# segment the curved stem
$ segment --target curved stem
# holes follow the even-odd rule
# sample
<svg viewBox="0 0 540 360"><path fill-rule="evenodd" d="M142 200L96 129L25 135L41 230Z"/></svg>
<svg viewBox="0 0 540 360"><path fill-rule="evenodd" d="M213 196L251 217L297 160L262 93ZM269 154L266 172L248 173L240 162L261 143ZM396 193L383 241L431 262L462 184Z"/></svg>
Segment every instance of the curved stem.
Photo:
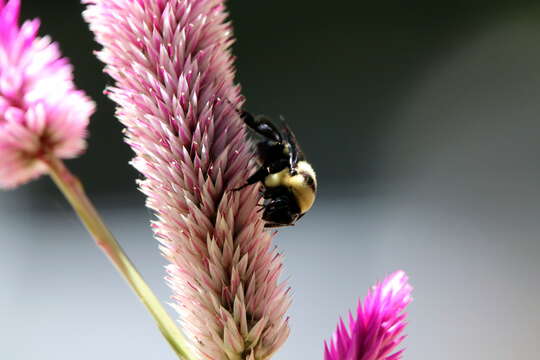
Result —
<svg viewBox="0 0 540 360"><path fill-rule="evenodd" d="M138 296L154 318L161 332L178 356L189 360L194 359L188 351L187 341L173 321L169 316L157 298L136 269L101 219L95 208L87 196L80 181L66 168L62 161L51 155L42 159L48 167L50 176L69 202L97 244L108 257Z"/></svg>

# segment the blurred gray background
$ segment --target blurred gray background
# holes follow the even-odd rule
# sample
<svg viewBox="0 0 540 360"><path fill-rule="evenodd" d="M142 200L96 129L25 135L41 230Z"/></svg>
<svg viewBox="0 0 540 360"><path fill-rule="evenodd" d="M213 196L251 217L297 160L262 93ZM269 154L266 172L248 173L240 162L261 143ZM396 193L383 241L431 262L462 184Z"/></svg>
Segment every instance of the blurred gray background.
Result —
<svg viewBox="0 0 540 360"><path fill-rule="evenodd" d="M486 1L300 2L276 0L264 2L235 1L229 4L237 38L238 76L252 112L286 117L318 172L320 195L315 207L296 227L281 230L275 241L286 257L285 275L293 288L294 303L290 311L292 334L275 359L322 359L322 341L331 337L339 315L344 315L376 280L397 269L407 270L416 292L410 307L406 359L539 359L540 235L540 5L523 1ZM143 308L95 246L48 178L43 178L17 190L0 194L0 359L175 359ZM151 216L133 182L139 176L127 163L132 153L122 141L120 125L113 118L113 104L101 94L104 84L111 84L90 52L97 47L80 16L81 6L76 2L25 0L22 16L42 18L42 32L52 35L75 65L78 85L90 93L100 109L93 119L88 154L67 164L80 175L114 233L164 302L168 302L170 293L162 279L164 262L148 227Z"/></svg>

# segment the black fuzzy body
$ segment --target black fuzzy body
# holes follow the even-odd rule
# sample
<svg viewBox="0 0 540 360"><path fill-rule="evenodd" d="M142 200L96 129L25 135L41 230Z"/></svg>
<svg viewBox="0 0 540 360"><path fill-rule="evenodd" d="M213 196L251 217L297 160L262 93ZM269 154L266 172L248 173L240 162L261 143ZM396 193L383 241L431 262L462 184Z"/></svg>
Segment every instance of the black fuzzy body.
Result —
<svg viewBox="0 0 540 360"><path fill-rule="evenodd" d="M293 225L303 215L296 199L291 190L284 186L277 186L271 187L265 186L265 180L269 175L278 173L286 169L291 175L295 175L295 167L298 161L302 161L304 157L297 144L294 135L285 124L283 129L279 129L267 118L263 116L254 117L244 110L240 115L248 127L263 138L257 144L257 154L260 167L255 173L248 178L246 183L238 189L260 182L263 184L262 193L264 199L262 219L266 221L265 227L280 227Z"/></svg>

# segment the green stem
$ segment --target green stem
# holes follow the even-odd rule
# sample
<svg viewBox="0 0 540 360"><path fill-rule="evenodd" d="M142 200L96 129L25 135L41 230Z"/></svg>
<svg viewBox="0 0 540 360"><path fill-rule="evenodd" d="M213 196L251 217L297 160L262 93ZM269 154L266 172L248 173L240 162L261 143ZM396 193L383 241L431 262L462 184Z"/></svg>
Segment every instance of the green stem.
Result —
<svg viewBox="0 0 540 360"><path fill-rule="evenodd" d="M113 236L101 219L95 208L87 196L80 181L66 168L62 161L52 156L48 156L42 159L48 167L50 176L69 202L97 244L123 276L154 318L161 332L178 356L183 359L192 360L193 358L189 352L187 342L175 323L169 316L157 298L136 269Z"/></svg>

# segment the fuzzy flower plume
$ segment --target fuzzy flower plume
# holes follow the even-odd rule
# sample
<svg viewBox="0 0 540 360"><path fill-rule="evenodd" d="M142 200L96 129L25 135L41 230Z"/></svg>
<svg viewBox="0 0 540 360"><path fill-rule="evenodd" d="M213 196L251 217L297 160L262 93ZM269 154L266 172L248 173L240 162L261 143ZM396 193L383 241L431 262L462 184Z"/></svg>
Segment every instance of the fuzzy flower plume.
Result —
<svg viewBox="0 0 540 360"><path fill-rule="evenodd" d="M286 340L289 330L285 314L290 302L288 285L278 282L282 266L281 256L272 246L270 233L263 231L263 223L257 210L259 195L257 186L251 186L239 192L230 191L244 183L253 169L250 163L251 149L245 138L244 126L237 112L242 102L238 87L234 85L233 59L229 50L232 32L222 0L83 0L88 6L84 15L102 48L97 55L106 65L106 71L116 82L107 92L118 105L117 116L125 126L126 140L136 154L133 164L146 177L139 185L147 197L147 205L158 216L152 226L165 256L170 260L168 280L174 292L175 306L181 317L184 331L191 341L198 358L215 360L240 359L268 359Z"/></svg>
<svg viewBox="0 0 540 360"><path fill-rule="evenodd" d="M401 334L406 325L405 319L406 315L404 311L406 307L412 300L411 294L412 288L409 284L407 275L402 271L397 271L389 276L381 283L375 285L365 298L363 303L359 302L355 319L349 312L349 330L341 319L332 340L329 344L325 344L324 360L400 360L403 350L392 352L401 342L405 336Z"/></svg>
<svg viewBox="0 0 540 360"><path fill-rule="evenodd" d="M26 21L19 27L20 0L0 1L0 188L11 188L24 183L46 172L46 167L40 159L44 156L54 156L60 158L72 158L80 154L85 148L86 130L89 118L94 111L94 104L82 92L75 89L72 76L72 69L66 58L61 58L58 46L47 37L37 37L39 20Z"/></svg>

